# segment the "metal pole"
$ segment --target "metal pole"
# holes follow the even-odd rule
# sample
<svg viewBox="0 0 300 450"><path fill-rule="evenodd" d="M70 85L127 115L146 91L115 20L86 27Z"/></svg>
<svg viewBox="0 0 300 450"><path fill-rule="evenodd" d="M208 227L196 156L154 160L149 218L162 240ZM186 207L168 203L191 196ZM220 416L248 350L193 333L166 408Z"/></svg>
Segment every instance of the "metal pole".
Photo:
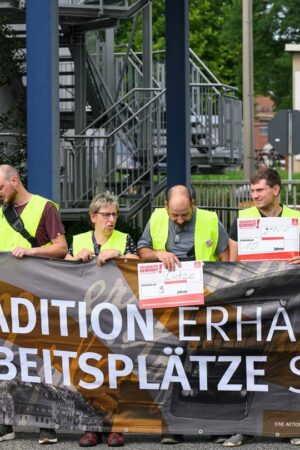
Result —
<svg viewBox="0 0 300 450"><path fill-rule="evenodd" d="M74 62L75 93L74 104L75 105L74 112L74 122L75 134L78 135L86 128L86 61L85 38L84 34L74 35L72 44L70 47ZM74 187L75 201L81 198L87 190L86 157L88 149L86 149L86 145L84 139L76 141L76 149L74 157L75 159L75 176Z"/></svg>
<svg viewBox="0 0 300 450"><path fill-rule="evenodd" d="M167 112L166 116L167 122L167 183L168 187L178 184L190 186L190 121L190 117L189 54L189 0L166 0L165 4L166 22L166 100Z"/></svg>
<svg viewBox="0 0 300 450"><path fill-rule="evenodd" d="M79 135L86 126L86 62L85 39L85 34L74 35L74 43L72 46L72 54L74 61L75 94L74 103L75 101L75 112L74 110L75 118L75 134Z"/></svg>
<svg viewBox="0 0 300 450"><path fill-rule="evenodd" d="M105 40L106 44L105 55L105 76L106 76L105 80L112 98L115 98L115 87L116 89L115 81L114 58L114 28L110 28L105 30ZM101 61L98 66L97 66L100 71L100 64L103 62ZM98 55L99 53L99 44L97 47ZM97 43L98 45L98 40Z"/></svg>
<svg viewBox="0 0 300 450"><path fill-rule="evenodd" d="M147 101L151 100L152 76L153 69L152 52L152 3L150 2L143 8L143 87L150 90L143 95L147 95ZM149 218L153 209L154 193L153 155L152 134L152 106L150 106L145 110L144 123L142 129L142 147L147 155L147 164L149 164L149 180L151 196L148 205L143 210L143 222L145 223Z"/></svg>
<svg viewBox="0 0 300 450"><path fill-rule="evenodd" d="M288 114L288 179L289 183L288 186L288 190L291 191L292 187L291 180L292 182L293 162L293 151L292 146L293 126L293 111L289 109Z"/></svg>
<svg viewBox="0 0 300 450"><path fill-rule="evenodd" d="M27 60L27 119L28 185L29 190L59 202L60 198L60 152L59 103L59 60L58 13L58 2L51 0L26 0L26 38Z"/></svg>
<svg viewBox="0 0 300 450"><path fill-rule="evenodd" d="M153 65L152 60L152 3L148 3L143 10L143 88L152 88L152 69Z"/></svg>
<svg viewBox="0 0 300 450"><path fill-rule="evenodd" d="M253 130L254 118L253 107L254 99L253 90L254 92L253 83L253 41L252 18L252 0L243 0L243 119L244 141L244 178L249 180L254 172L254 136Z"/></svg>

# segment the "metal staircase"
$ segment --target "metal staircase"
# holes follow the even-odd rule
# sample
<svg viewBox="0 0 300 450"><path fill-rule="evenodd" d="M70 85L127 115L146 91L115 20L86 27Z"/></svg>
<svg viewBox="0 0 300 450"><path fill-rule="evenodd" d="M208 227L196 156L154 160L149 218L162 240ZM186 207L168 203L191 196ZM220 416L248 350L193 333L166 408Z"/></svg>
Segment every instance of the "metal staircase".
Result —
<svg viewBox="0 0 300 450"><path fill-rule="evenodd" d="M120 209L124 215L132 216L153 199L158 192L165 187L166 176L165 171L161 172L161 164L165 164L166 152L162 151L162 145L156 135L158 129L157 124L164 127L161 117L165 102L165 91L160 89L150 90L137 88L128 93L109 109L102 114L92 126L85 130L81 135L65 136L62 147L63 153L63 160L66 168L63 180L63 188L62 197L64 201L63 207L87 207L93 195L98 191L109 190L114 192L119 196ZM85 167L87 171L75 170L80 167ZM75 177L69 177L72 172Z"/></svg>
<svg viewBox="0 0 300 450"><path fill-rule="evenodd" d="M163 51L153 54L153 71L152 88L143 88L143 66L141 56L127 47L114 53L114 88L110 88L104 73L104 63L105 41L98 42L94 53L85 48L84 56L87 90L86 118L88 125L76 135L74 122L75 104L75 86L73 45L76 38L91 29L112 26L120 19L130 17L146 5L147 0L59 0L60 28L60 102L62 135L61 140L61 208L65 217L73 218L86 211L93 196L97 191L110 190L118 194L121 212L128 217L134 217L144 206L152 205L155 197L166 186L166 114L164 56ZM230 165L241 163L241 102L235 97L235 88L221 84L198 57L191 50L190 55L191 129L191 140L190 147L193 172L218 171ZM11 13L11 23L24 23L24 2L0 0L0 8ZM96 32L94 37L99 40L102 32Z"/></svg>
<svg viewBox="0 0 300 450"><path fill-rule="evenodd" d="M154 79L155 88L145 89L138 87L128 90L132 86L141 86L143 69L140 57L131 51L115 53L115 70L117 81L124 70L124 62L126 58L126 76L120 87L120 93L128 92L107 109L78 136L67 137L68 145L64 146L65 161L72 165L72 160L68 158L67 153L76 151L78 160L84 160L89 171L79 173L81 190L75 194L75 179L66 178L67 174L75 172L69 165L64 172L62 197L64 207L86 207L96 191L108 189L114 191L119 197L121 211L126 216L132 217L143 206L152 201L158 192L165 187L167 166L166 161L166 115L163 54L154 65L154 72L160 81L161 85ZM217 171L241 163L241 102L234 96L235 88L221 84L197 56L191 50L190 54L191 124L191 151L192 171Z"/></svg>

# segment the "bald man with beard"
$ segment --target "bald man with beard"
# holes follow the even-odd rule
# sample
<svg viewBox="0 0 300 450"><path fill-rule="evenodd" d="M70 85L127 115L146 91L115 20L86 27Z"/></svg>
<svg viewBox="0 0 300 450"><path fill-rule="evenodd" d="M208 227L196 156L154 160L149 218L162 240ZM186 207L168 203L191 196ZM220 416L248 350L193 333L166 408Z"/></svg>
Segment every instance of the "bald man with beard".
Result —
<svg viewBox="0 0 300 450"><path fill-rule="evenodd" d="M55 204L51 201L40 196L29 193L24 186L18 172L13 166L6 165L0 165L0 199L3 205L1 209L0 222L0 251L4 252L11 251L13 256L20 258L24 256L43 256L53 258L64 258L67 252L67 245L64 234L65 230L58 213ZM36 246L34 247L17 231L15 231L7 221L3 213L3 206L11 205L23 221L25 229L36 239Z"/></svg>
<svg viewBox="0 0 300 450"><path fill-rule="evenodd" d="M169 189L166 194L166 198L164 208L159 208L154 211L145 229L137 247L140 258L150 261L161 261L168 270L174 270L176 265L180 267L180 260L189 259L194 259L206 261L229 261L228 239L228 235L215 213L197 208L191 192L188 188L182 185L176 185Z"/></svg>
<svg viewBox="0 0 300 450"><path fill-rule="evenodd" d="M150 261L161 261L166 269L173 271L176 267L181 265L180 260L225 261L229 261L229 249L228 251L229 240L228 235L218 218L216 213L196 208L192 193L186 186L180 185L176 185L167 190L164 208L159 208L154 211L137 245L139 258ZM183 436L176 434L167 434L163 433L161 437L161 444L177 444L183 440Z"/></svg>
<svg viewBox="0 0 300 450"><path fill-rule="evenodd" d="M22 258L25 256L36 256L52 258L64 258L68 250L65 235L65 231L56 207L54 203L49 200L37 195L32 194L25 189L17 169L9 165L4 164L0 166L0 199L2 203L0 214L0 252L10 252L15 258ZM18 214L23 222L25 230L29 233L29 240L22 235L12 227L6 218L4 212L6 207L12 207L16 218ZM44 428L40 428L39 443L42 444L57 443L57 438L56 433L54 429ZM0 424L0 442L16 438L12 425ZM33 244L29 241L34 237Z"/></svg>

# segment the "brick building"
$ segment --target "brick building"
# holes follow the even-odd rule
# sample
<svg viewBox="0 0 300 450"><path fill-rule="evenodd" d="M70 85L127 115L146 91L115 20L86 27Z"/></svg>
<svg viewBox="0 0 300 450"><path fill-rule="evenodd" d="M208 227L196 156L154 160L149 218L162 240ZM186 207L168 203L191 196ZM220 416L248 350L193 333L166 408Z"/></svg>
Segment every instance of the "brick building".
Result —
<svg viewBox="0 0 300 450"><path fill-rule="evenodd" d="M255 97L254 118L254 147L256 152L260 152L268 142L268 122L273 118L275 114L274 109L274 103L272 99L268 96L259 95Z"/></svg>

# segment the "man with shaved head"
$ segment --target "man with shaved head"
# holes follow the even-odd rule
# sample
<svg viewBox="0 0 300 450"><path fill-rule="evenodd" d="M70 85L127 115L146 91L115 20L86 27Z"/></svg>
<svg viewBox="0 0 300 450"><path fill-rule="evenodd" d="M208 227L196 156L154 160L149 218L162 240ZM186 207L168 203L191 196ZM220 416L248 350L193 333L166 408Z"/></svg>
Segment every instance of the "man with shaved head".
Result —
<svg viewBox="0 0 300 450"><path fill-rule="evenodd" d="M17 169L9 165L0 165L0 199L3 204L0 216L0 252L6 252L11 251L14 256L20 258L24 256L42 256L54 258L63 258L67 252L67 245L64 234L65 234L64 228L55 205L50 201L42 197L29 193L25 188L21 180ZM3 212L6 205L11 205L22 219L24 224L24 228L28 231L30 235L36 239L36 246L32 247L29 241L24 238L18 231L15 231L7 221Z"/></svg>
<svg viewBox="0 0 300 450"><path fill-rule="evenodd" d="M29 193L24 186L21 180L17 169L9 165L4 164L0 166L0 198L2 205L0 212L0 252L11 252L13 256L20 258L27 256L40 256L54 258L64 258L68 249L64 234L65 230L54 203L40 196ZM45 444L58 442L55 429L40 429L39 443ZM11 425L0 424L0 441L10 440L15 438L15 434ZM23 225L22 234L17 230L15 224L8 219L7 213L8 207L13 216L13 218ZM24 228L28 234L24 238Z"/></svg>
<svg viewBox="0 0 300 450"><path fill-rule="evenodd" d="M216 213L196 208L192 192L186 186L180 185L176 185L166 191L165 208L159 208L154 211L149 221L137 246L139 256L143 259L151 261L161 261L166 269L170 270L174 270L176 266L180 266L180 260L188 259L208 261L229 261L229 249L228 251L229 240L228 235L218 218ZM176 444L182 441L182 435L174 434L162 434L161 441L162 444Z"/></svg>
<svg viewBox="0 0 300 450"><path fill-rule="evenodd" d="M138 254L143 259L151 261L160 260L168 270L174 270L176 265L180 266L180 259L196 259L206 261L228 261L229 257L228 248L228 236L223 226L218 219L216 213L196 208L192 193L186 186L180 185L176 185L167 190L165 204L165 208L159 208L154 211L138 243Z"/></svg>

